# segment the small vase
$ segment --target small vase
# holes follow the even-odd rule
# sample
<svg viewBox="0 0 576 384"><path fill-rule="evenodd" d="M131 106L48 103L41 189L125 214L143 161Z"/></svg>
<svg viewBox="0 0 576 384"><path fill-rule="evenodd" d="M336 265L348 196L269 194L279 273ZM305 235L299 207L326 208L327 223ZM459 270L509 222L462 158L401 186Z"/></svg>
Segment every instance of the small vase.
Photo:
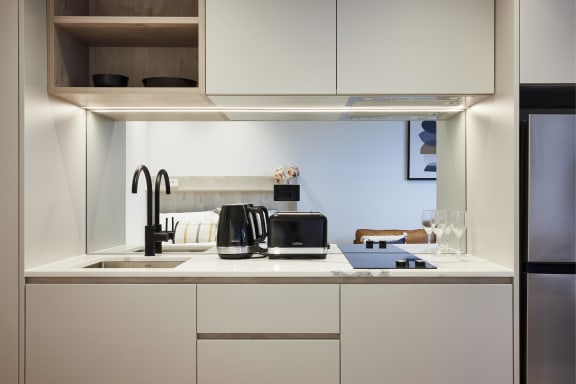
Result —
<svg viewBox="0 0 576 384"><path fill-rule="evenodd" d="M300 184L274 184L274 201L300 201Z"/></svg>

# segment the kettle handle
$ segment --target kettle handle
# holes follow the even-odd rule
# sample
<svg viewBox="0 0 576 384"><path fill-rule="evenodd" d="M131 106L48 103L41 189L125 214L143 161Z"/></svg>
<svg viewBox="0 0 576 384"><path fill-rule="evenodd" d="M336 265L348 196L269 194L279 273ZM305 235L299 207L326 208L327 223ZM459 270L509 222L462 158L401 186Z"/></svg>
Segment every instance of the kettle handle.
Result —
<svg viewBox="0 0 576 384"><path fill-rule="evenodd" d="M248 206L248 211L259 216L259 221L255 216L254 221L254 226L256 230L255 238L255 242L258 243L263 242L266 238L268 234L268 211L266 207L262 206Z"/></svg>

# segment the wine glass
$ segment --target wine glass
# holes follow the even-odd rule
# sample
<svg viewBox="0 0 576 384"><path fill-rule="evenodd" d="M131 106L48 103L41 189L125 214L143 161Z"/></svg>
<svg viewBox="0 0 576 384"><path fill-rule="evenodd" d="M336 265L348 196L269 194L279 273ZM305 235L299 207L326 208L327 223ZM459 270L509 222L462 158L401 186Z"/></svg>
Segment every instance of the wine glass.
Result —
<svg viewBox="0 0 576 384"><path fill-rule="evenodd" d="M439 246L441 247L443 252L448 253L450 252L450 235L452 231L451 218L451 210L445 210L446 220L446 221L442 235L442 242Z"/></svg>
<svg viewBox="0 0 576 384"><path fill-rule="evenodd" d="M461 239L467 228L468 217L467 216L466 211L462 210L455 210L450 213L451 217L450 218L452 231L456 238L457 242L457 246L456 253L459 259L461 255Z"/></svg>
<svg viewBox="0 0 576 384"><path fill-rule="evenodd" d="M422 212L421 219L423 227L427 235L428 252L431 253L431 238L435 223L434 219L434 215L435 211L433 210L423 210Z"/></svg>
<svg viewBox="0 0 576 384"><path fill-rule="evenodd" d="M436 236L437 246L436 253L438 256L441 252L440 246L442 239L443 234L444 234L447 223L447 218L446 211L442 210L435 210L434 217L433 232Z"/></svg>

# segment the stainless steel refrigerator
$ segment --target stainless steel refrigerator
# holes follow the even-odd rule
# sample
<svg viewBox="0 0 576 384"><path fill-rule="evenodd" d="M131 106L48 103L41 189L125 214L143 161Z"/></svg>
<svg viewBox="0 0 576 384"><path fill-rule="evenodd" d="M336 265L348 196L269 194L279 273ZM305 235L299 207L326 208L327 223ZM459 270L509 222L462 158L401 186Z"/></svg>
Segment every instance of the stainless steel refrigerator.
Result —
<svg viewBox="0 0 576 384"><path fill-rule="evenodd" d="M520 231L521 296L521 384L576 384L576 378L576 113L575 109L576 85L522 85L520 89L520 215L521 227Z"/></svg>

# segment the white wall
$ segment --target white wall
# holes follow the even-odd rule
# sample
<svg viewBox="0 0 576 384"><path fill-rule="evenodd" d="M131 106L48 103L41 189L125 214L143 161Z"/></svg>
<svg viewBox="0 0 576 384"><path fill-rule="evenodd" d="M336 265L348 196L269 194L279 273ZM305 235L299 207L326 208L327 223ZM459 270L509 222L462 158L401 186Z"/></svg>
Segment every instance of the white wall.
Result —
<svg viewBox="0 0 576 384"><path fill-rule="evenodd" d="M116 122L95 113L87 112L87 156L87 178L86 182L87 220L87 253L125 244L125 200L126 190L130 187L125 183L126 175L126 155L125 122Z"/></svg>
<svg viewBox="0 0 576 384"><path fill-rule="evenodd" d="M0 253L0 383L7 384L18 384L19 368L19 339L20 305L19 295L22 285L21 272L19 260L19 173L19 93L18 70L18 0L5 1L0 2L0 50L3 56L0 62L0 82L2 86L0 93L0 115L2 119L0 125L0 173L2 177L2 186L0 190L0 243L2 247Z"/></svg>
<svg viewBox="0 0 576 384"><path fill-rule="evenodd" d="M24 24L21 39L24 43L21 63L24 89L23 119L24 167L24 228L24 261L27 268L85 253L86 219L85 187L86 181L85 165L86 149L86 115L83 109L47 96L46 38L46 4L45 0L23 0Z"/></svg>
<svg viewBox="0 0 576 384"><path fill-rule="evenodd" d="M421 210L434 208L436 203L436 186L434 181L406 181L406 122L378 122L370 121L352 122L338 121L334 122L127 122L127 180L131 181L133 171L138 164L145 163L154 175L161 168L165 168L171 176L269 176L277 166L297 164L300 168L301 199L298 210L321 212L327 216L329 241L352 243L355 228L398 228L407 229L420 228ZM129 244L133 241L132 236L142 237L145 207L142 194L137 197L127 194L127 218L134 218L127 233Z"/></svg>
<svg viewBox="0 0 576 384"><path fill-rule="evenodd" d="M470 215L471 223L467 238L468 252L514 269L518 246L518 124L517 113L518 73L517 8L514 0L496 1L496 75L495 94L469 109L466 114L467 138L467 205Z"/></svg>
<svg viewBox="0 0 576 384"><path fill-rule="evenodd" d="M442 165L438 167L437 174L437 209L455 209L466 210L466 141L465 112L456 115L449 120L437 122L437 163Z"/></svg>

